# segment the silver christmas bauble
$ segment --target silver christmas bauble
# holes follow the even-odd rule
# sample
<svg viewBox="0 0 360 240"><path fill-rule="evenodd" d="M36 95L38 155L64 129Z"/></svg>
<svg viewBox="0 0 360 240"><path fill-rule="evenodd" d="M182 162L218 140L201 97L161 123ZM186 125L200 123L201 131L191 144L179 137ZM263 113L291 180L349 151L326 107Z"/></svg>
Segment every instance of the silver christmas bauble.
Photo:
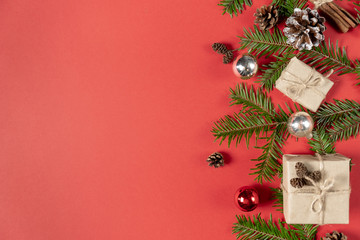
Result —
<svg viewBox="0 0 360 240"><path fill-rule="evenodd" d="M287 128L291 135L298 137L304 137L311 138L312 136L312 131L314 126L314 122L312 118L308 113L304 112L296 112L298 113L294 113L288 118Z"/></svg>
<svg viewBox="0 0 360 240"><path fill-rule="evenodd" d="M257 73L258 69L258 64L256 58L250 54L244 54L244 55L237 57L233 64L233 70L236 76L237 76L243 79L248 79L252 77Z"/></svg>

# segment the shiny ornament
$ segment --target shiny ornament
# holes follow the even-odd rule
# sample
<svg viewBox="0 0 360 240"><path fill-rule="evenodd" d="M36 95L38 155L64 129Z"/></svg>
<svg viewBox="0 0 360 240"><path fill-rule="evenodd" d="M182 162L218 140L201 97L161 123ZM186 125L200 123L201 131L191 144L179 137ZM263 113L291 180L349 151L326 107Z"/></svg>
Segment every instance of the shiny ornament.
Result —
<svg viewBox="0 0 360 240"><path fill-rule="evenodd" d="M247 186L245 186L240 188L239 188L235 194L235 203L239 209L245 212L253 211L257 206L259 204L259 200L258 193L255 188Z"/></svg>
<svg viewBox="0 0 360 240"><path fill-rule="evenodd" d="M258 69L258 64L256 58L250 54L244 54L244 55L237 57L233 64L233 68L234 74L242 79L248 79L252 77L257 73Z"/></svg>
<svg viewBox="0 0 360 240"><path fill-rule="evenodd" d="M296 112L298 113L293 113L289 118L287 125L287 128L291 135L298 137L302 137L311 138L312 136L312 131L314 126L314 122L312 118L308 113L304 112Z"/></svg>

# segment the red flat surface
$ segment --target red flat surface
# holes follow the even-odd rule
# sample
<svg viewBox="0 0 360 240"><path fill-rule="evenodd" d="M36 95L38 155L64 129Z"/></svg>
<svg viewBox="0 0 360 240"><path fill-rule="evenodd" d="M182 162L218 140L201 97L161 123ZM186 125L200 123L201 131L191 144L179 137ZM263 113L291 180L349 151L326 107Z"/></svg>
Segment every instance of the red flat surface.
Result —
<svg viewBox="0 0 360 240"><path fill-rule="evenodd" d="M277 218L282 216L271 207L272 202L268 200L268 186L277 186L279 182L258 186L248 174L255 163L249 161L261 153L253 149L247 150L242 143L238 148L219 146L210 133L214 121L220 117L237 111L238 107L229 107L228 89L241 81L234 76L230 65L222 65L221 56L212 52L210 45L214 42L226 42L236 47L243 28L252 26L254 10L268 0L256 4L239 17L222 16L218 1L157 1L74 0L52 1L5 0L0 2L0 110L0 238L4 240L113 239L134 240L235 239L230 230L237 214L242 214L233 204L234 193L238 187L248 184L259 188L262 204L251 215L261 212L265 219L272 213ZM350 225L330 225L321 228L321 233L332 230L344 231L351 239L358 239L360 232L359 188L360 183L359 168L355 166L351 174L352 187ZM337 82L327 98L348 98L360 101L360 86L355 86L354 75L332 78ZM360 29L339 35L330 25L325 35L348 47L351 58L360 57ZM338 152L353 158L356 165L360 157L359 139L336 144ZM213 151L223 151L227 158L227 165L219 170L207 166L205 159ZM291 139L286 144L284 153L309 153L307 142ZM271 95L276 103L291 102L275 90Z"/></svg>

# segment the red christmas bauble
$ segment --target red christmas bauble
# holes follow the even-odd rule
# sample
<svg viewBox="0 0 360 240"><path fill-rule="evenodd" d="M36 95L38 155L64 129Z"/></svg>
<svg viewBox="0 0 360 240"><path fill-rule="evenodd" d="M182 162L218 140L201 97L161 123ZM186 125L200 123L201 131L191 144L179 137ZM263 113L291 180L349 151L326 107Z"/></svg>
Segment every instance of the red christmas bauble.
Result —
<svg viewBox="0 0 360 240"><path fill-rule="evenodd" d="M259 200L258 193L255 188L247 186L245 186L240 188L239 188L235 194L235 202L239 209L245 212L253 211L257 206L259 204Z"/></svg>

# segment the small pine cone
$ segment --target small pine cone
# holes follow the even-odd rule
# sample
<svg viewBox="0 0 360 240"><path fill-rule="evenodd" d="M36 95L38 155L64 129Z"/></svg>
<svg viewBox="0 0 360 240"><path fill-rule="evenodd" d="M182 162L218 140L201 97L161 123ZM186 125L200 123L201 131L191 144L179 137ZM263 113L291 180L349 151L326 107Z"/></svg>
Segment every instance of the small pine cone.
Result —
<svg viewBox="0 0 360 240"><path fill-rule="evenodd" d="M272 5L267 6L265 5L258 9L257 9L255 14L253 15L256 17L255 21L258 25L261 30L267 30L273 28L277 23L279 19L279 14L278 9L276 6Z"/></svg>
<svg viewBox="0 0 360 240"><path fill-rule="evenodd" d="M301 188L306 185L309 185L306 183L308 183L306 179L304 178L293 178L291 179L290 180L290 184L295 188Z"/></svg>
<svg viewBox="0 0 360 240"><path fill-rule="evenodd" d="M286 21L286 26L283 31L287 38L287 43L291 45L296 49L301 50L305 49L310 51L313 47L313 46L317 47L325 38L323 33L326 29L324 24L325 18L319 15L318 11L307 8L304 10L298 9L300 8L295 8L293 14Z"/></svg>
<svg viewBox="0 0 360 240"><path fill-rule="evenodd" d="M324 239L325 240L347 240L347 236L346 236L342 233L340 233L336 231L332 232L334 233L327 233Z"/></svg>
<svg viewBox="0 0 360 240"><path fill-rule="evenodd" d="M321 179L321 172L319 171L315 171L311 173L307 176L316 182L319 182Z"/></svg>
<svg viewBox="0 0 360 240"><path fill-rule="evenodd" d="M229 51L225 45L226 44L218 43L213 43L212 45L212 49L216 52L218 52L220 54L225 54Z"/></svg>
<svg viewBox="0 0 360 240"><path fill-rule="evenodd" d="M213 167L217 168L221 166L224 166L224 162L223 155L221 153L217 152L216 152L212 154L211 154L206 161L209 162L208 166L215 166Z"/></svg>
<svg viewBox="0 0 360 240"><path fill-rule="evenodd" d="M223 59L223 63L226 64L228 64L232 62L233 58L233 52L231 50L227 50L229 51L224 55Z"/></svg>
<svg viewBox="0 0 360 240"><path fill-rule="evenodd" d="M306 165L300 162L297 162L295 166L297 176L300 178L304 178L305 176L309 176L310 174L306 166L304 166Z"/></svg>

